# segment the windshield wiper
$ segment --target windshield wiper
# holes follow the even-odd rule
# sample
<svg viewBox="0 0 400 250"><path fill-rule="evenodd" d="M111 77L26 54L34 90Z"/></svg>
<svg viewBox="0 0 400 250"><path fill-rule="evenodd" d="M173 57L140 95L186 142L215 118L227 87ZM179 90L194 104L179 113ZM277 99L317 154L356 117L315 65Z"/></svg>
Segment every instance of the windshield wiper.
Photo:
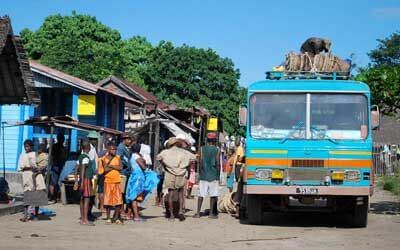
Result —
<svg viewBox="0 0 400 250"><path fill-rule="evenodd" d="M303 121L298 121L300 122L296 123L289 132L279 143L282 144L285 142L298 130L305 127L305 126Z"/></svg>
<svg viewBox="0 0 400 250"><path fill-rule="evenodd" d="M322 139L326 139L335 144L338 144L338 141L337 141L328 135L326 134L326 130L323 130L318 128L314 125L312 125L311 124L310 129L315 131L318 132L323 132L324 134L324 138Z"/></svg>

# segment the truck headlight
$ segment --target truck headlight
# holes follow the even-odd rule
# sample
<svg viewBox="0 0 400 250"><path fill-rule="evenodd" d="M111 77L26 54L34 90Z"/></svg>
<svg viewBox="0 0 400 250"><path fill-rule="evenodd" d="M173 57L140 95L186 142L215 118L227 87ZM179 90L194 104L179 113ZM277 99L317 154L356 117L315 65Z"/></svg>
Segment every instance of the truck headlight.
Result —
<svg viewBox="0 0 400 250"><path fill-rule="evenodd" d="M282 180L283 178L283 170L278 169L274 169L273 171L272 169L272 179L278 180Z"/></svg>
<svg viewBox="0 0 400 250"><path fill-rule="evenodd" d="M257 168L254 174L254 177L258 180L269 180L271 179L271 175L272 171L271 169L265 169L259 168L258 170Z"/></svg>
<svg viewBox="0 0 400 250"><path fill-rule="evenodd" d="M344 171L332 171L331 176L331 180L334 181L343 181L344 179Z"/></svg>
<svg viewBox="0 0 400 250"><path fill-rule="evenodd" d="M358 170L345 170L344 177L345 180L348 181L359 181L360 179L360 171Z"/></svg>

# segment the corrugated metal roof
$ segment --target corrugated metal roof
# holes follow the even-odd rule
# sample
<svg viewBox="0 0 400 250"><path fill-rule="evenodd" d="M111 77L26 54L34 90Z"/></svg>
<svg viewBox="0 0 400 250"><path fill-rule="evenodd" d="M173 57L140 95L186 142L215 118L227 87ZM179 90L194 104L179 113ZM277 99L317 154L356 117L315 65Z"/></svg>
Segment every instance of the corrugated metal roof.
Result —
<svg viewBox="0 0 400 250"><path fill-rule="evenodd" d="M90 93L95 94L99 88L99 87L94 84L89 82L73 76L63 72L49 67L39 63L33 60L30 60L31 70L38 73L49 77L57 80L71 86L79 89L86 92Z"/></svg>
<svg viewBox="0 0 400 250"><path fill-rule="evenodd" d="M40 104L40 97L34 86L32 73L30 69L28 60L19 37L14 36L9 17L5 16L6 17L0 17L0 92L0 104Z"/></svg>
<svg viewBox="0 0 400 250"><path fill-rule="evenodd" d="M378 130L374 130L373 133L373 138L375 143L381 143L396 144L400 143L400 123L398 119L398 117L392 116L384 116L386 115L382 116L381 121L380 127Z"/></svg>
<svg viewBox="0 0 400 250"><path fill-rule="evenodd" d="M35 61L31 60L30 62L32 71L36 73L41 74L66 84L70 86L95 95L99 91L101 91L124 99L128 102L141 105L143 103L136 99L121 95L110 90L103 88L92 83L79 78L73 76L63 72L49 67L41 64Z"/></svg>
<svg viewBox="0 0 400 250"><path fill-rule="evenodd" d="M96 85L102 87L106 86L109 82L111 82L115 84L125 91L128 94L137 98L141 101L152 101L157 102L157 100L156 96L133 83L131 83L125 80L119 78L115 76L110 76L106 78L97 83Z"/></svg>

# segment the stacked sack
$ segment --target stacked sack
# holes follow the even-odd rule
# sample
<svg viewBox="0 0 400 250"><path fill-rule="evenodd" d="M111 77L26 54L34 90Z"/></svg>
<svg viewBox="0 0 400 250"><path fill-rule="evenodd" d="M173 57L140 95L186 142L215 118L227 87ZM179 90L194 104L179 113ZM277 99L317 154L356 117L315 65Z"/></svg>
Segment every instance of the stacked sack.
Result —
<svg viewBox="0 0 400 250"><path fill-rule="evenodd" d="M286 55L285 66L285 71L295 71L318 72L350 72L350 62L346 60L343 60L336 56L330 53L321 53L314 55L307 52L298 54L294 52L290 52L290 53Z"/></svg>

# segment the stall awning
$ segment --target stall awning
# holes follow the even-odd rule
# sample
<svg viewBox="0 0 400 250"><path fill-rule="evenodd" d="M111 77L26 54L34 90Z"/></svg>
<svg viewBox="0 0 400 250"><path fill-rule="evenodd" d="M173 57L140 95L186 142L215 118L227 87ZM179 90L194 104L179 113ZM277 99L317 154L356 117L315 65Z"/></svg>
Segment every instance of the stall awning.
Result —
<svg viewBox="0 0 400 250"><path fill-rule="evenodd" d="M163 121L165 122L161 122L172 134L176 136L180 134L184 134L188 141L192 144L196 143L195 142L195 139L192 137L190 133L186 133L173 122L171 121Z"/></svg>
<svg viewBox="0 0 400 250"><path fill-rule="evenodd" d="M34 117L19 123L16 125L26 125L44 127L60 127L79 130L90 131L103 132L109 134L118 136L124 132L118 130L97 126L80 122L69 116L59 116L51 117L43 116L41 117Z"/></svg>

